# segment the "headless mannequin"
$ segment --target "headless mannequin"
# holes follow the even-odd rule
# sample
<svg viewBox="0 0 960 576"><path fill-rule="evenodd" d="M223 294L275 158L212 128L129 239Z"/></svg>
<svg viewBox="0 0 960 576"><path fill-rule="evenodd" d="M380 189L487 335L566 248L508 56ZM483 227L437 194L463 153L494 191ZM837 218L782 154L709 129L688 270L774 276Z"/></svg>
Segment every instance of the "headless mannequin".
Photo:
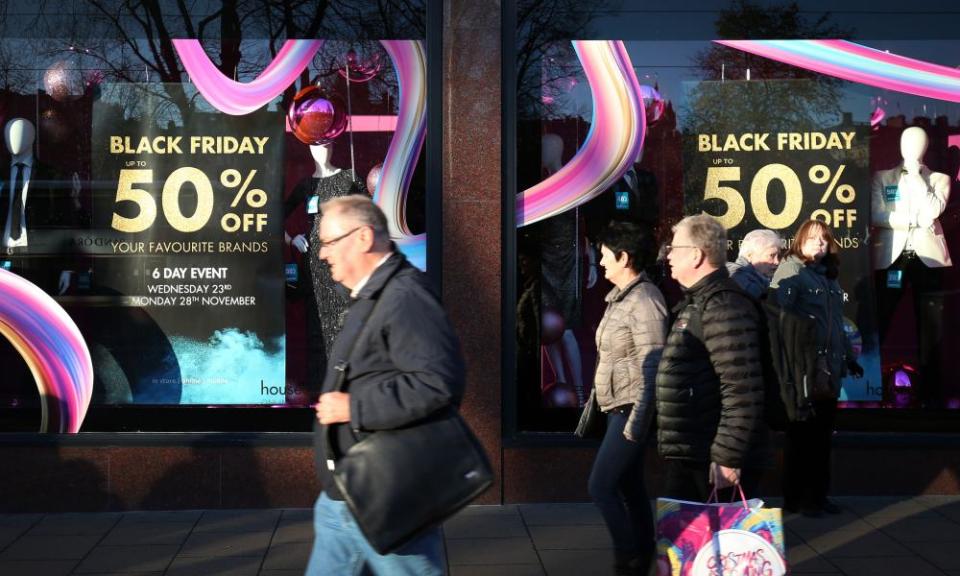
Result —
<svg viewBox="0 0 960 576"><path fill-rule="evenodd" d="M572 323L565 313L566 327L559 340L546 346L548 356L556 374L556 386L564 386L568 382L563 360L566 357L573 386L579 406L583 406L585 400L582 370L582 362L578 343L572 329L569 327ZM541 157L541 166L546 176L556 173L562 166L563 142L560 136L553 134L544 134L542 138ZM593 264L594 258L591 250L591 256L590 277L588 281L588 287L593 285L596 281L596 268ZM549 245L550 237L543 245L544 250L557 249ZM576 274L576 282L580 283L580 275ZM576 250L576 246L570 246L569 249Z"/></svg>
<svg viewBox="0 0 960 576"><path fill-rule="evenodd" d="M593 244L611 221L624 221L633 222L647 227L653 231L658 227L659 207L659 198L656 179L652 173L640 167L644 154L643 148L641 148L624 174L605 191L582 206L582 210L585 220L586 235ZM655 277L654 270L647 271Z"/></svg>
<svg viewBox="0 0 960 576"><path fill-rule="evenodd" d="M356 182L352 170L341 169L332 163L332 144L310 145L310 152L314 162L314 169L311 174L300 181L285 201L285 217L304 209L306 216L306 232L292 234L284 232L284 241L302 255L300 262L302 280L299 285L306 300L307 374L303 391L308 398L318 391L326 368L326 362L334 340L342 325L341 319L348 303L347 295L330 276L329 267L319 259L319 251L310 249L311 243L316 241L320 218L319 206L325 201L335 197L364 192L362 185Z"/></svg>
<svg viewBox="0 0 960 576"><path fill-rule="evenodd" d="M919 396L924 405L936 407L942 403L940 360L939 351L943 330L942 268L952 265L938 218L946 206L951 184L949 176L929 170L922 162L929 143L926 132L921 127L909 127L902 133L900 143L903 165L875 174L872 187L872 213L874 228L874 259L877 270L875 280L878 299L878 320L881 340L887 335L891 320L908 286L912 288L914 317L916 324L920 377Z"/></svg>
<svg viewBox="0 0 960 576"><path fill-rule="evenodd" d="M324 178L332 176L340 172L340 168L335 166L331 163L332 149L332 144L325 144L321 145L311 145L310 148L311 155L315 162L315 169L313 175L316 178ZM304 234L299 234L292 238L285 232L285 243L294 247L301 253L306 253L309 248L309 240Z"/></svg>

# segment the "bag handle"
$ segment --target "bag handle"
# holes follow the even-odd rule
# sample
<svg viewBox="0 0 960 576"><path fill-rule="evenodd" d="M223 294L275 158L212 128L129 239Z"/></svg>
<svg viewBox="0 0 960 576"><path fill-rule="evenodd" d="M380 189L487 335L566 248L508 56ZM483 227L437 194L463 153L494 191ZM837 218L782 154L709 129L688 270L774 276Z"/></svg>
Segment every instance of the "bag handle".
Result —
<svg viewBox="0 0 960 576"><path fill-rule="evenodd" d="M706 502L707 504L718 503L718 489L715 483L712 490ZM739 481L735 486L739 492L744 509L749 510L749 506L748 506L744 491ZM730 503L736 502L735 501L737 493L735 490L731 495Z"/></svg>

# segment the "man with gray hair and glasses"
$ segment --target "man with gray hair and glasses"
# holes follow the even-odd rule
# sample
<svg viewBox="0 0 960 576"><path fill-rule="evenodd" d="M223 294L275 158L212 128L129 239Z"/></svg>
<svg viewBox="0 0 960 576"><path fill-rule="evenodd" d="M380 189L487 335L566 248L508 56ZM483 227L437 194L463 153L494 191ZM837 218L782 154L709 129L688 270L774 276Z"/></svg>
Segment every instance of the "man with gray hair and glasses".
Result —
<svg viewBox="0 0 960 576"><path fill-rule="evenodd" d="M656 383L659 452L666 461L666 495L673 498L703 502L711 495L710 483L720 490L740 484L749 495L754 496L765 457L764 390L760 350L760 315L755 303L728 275L726 268L726 232L718 221L706 214L686 217L674 227L672 241L665 248L672 276L683 288L683 299L673 310L675 316L658 368Z"/></svg>
<svg viewBox="0 0 960 576"><path fill-rule="evenodd" d="M410 264L389 238L385 214L367 197L353 194L324 202L316 243L320 258L330 266L332 278L350 291L351 301L343 327L335 343L316 410L318 450L317 467L323 489L315 505L315 540L306 575L360 574L364 569L377 575L404 576L439 576L446 573L440 526L425 527L420 535L392 553L377 553L355 521L333 476L338 457L345 454L361 440L377 433L412 426L460 405L465 385L465 369L458 339L426 275ZM385 491L394 478L384 476L382 482ZM422 473L412 461L408 474Z"/></svg>
<svg viewBox="0 0 960 576"><path fill-rule="evenodd" d="M765 298L772 278L779 264L782 247L782 240L776 232L766 229L759 229L748 232L744 237L740 245L739 254L735 262L727 262L726 267L731 278L749 294L758 300Z"/></svg>

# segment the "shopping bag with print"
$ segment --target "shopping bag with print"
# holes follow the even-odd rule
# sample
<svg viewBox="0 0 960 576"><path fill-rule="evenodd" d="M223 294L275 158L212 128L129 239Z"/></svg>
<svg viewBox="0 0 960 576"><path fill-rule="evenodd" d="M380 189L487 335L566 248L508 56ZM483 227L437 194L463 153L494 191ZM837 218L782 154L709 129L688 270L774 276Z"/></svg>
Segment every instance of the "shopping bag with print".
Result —
<svg viewBox="0 0 960 576"><path fill-rule="evenodd" d="M718 503L703 503L661 498L657 502L658 576L778 576L787 574L781 509L763 508L763 500L753 499L726 504Z"/></svg>

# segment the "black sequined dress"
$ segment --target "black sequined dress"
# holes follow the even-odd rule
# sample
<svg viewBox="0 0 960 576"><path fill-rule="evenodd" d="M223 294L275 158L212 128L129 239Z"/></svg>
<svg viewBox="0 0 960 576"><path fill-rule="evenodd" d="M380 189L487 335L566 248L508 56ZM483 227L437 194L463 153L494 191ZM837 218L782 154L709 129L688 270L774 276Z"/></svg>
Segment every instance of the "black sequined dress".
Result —
<svg viewBox="0 0 960 576"><path fill-rule="evenodd" d="M311 391L319 390L326 368L328 356L334 341L342 326L342 320L348 304L348 292L332 279L328 265L319 259L318 230L321 215L319 211L315 214L307 214L310 230L308 238L310 246L304 262L306 270L304 276L308 279L311 296L307 294L307 336L308 340L307 375L307 388ZM287 212L299 205L310 206L313 195L317 197L317 206L332 198L365 192L350 170L342 170L333 175L321 178L310 176L298 183L287 202Z"/></svg>

